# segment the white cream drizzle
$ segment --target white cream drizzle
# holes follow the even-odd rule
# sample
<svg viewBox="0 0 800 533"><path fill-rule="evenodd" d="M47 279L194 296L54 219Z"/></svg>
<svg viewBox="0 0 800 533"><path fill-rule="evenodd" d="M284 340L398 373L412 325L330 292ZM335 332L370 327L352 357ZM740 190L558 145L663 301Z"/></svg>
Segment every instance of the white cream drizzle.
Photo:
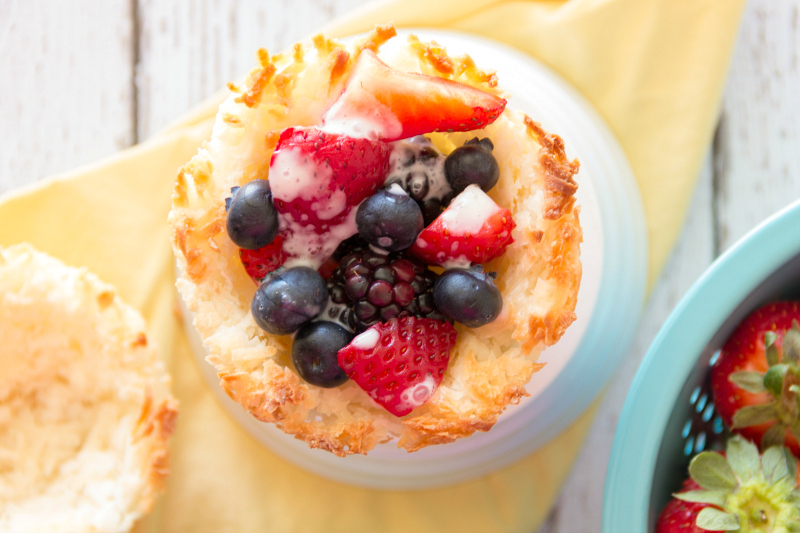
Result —
<svg viewBox="0 0 800 533"><path fill-rule="evenodd" d="M446 224L451 235L463 235L468 233L475 234L479 232L487 220L501 209L477 184L470 185L454 199L450 205L440 216Z"/></svg>
<svg viewBox="0 0 800 533"><path fill-rule="evenodd" d="M429 189L423 201L433 199L442 200L453 191L446 178L444 170L445 156L429 159L427 163L422 161L421 154L422 149L427 147L434 148L428 137L418 136L410 139L402 140L391 143L392 149L389 166L390 170L385 183L402 180L404 184L408 176L421 174L427 175ZM415 160L411 165L405 166L408 151L414 154Z"/></svg>
<svg viewBox="0 0 800 533"><path fill-rule="evenodd" d="M357 138L364 138L372 140L395 138L402 133L402 125L389 107L382 104L371 94L363 90L356 84L350 84L343 95L333 104L323 117L323 124L322 131L330 133L342 134Z"/></svg>
<svg viewBox="0 0 800 533"><path fill-rule="evenodd" d="M409 407L413 409L423 404L431 398L437 387L437 385L432 374L428 373L424 380L407 388L400 394L401 402L399 408Z"/></svg>

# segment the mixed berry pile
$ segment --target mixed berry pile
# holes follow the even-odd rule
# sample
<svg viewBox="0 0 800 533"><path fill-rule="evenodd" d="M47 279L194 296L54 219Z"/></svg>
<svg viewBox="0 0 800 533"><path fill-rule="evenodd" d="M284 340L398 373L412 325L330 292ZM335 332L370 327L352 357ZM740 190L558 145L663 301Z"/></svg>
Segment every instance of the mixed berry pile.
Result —
<svg viewBox="0 0 800 533"><path fill-rule="evenodd" d="M467 131L486 127L503 111L506 101L475 88L445 79L394 71L369 51L361 53L342 95L323 117L322 127L288 128L282 132L270 163L269 180L256 179L233 191L227 202L227 233L240 250L242 265L258 286L250 310L259 327L275 335L293 334L292 359L299 375L312 386L335 387L351 379L391 413L401 417L431 398L442 379L457 337L453 322L476 328L496 320L502 309L502 298L493 273L486 273L481 265L501 255L512 241L514 222L509 211L497 205L486 193L498 182L499 170L490 139L474 138L445 157L424 134L436 131ZM379 102L381 113L364 112L364 101Z"/></svg>

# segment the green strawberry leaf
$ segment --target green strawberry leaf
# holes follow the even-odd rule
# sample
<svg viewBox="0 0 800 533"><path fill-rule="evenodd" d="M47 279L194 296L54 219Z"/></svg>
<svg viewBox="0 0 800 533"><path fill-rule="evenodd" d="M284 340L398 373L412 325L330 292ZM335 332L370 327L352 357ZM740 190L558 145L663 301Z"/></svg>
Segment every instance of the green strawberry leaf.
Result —
<svg viewBox="0 0 800 533"><path fill-rule="evenodd" d="M762 449L766 449L772 446L782 446L785 441L786 426L780 423L776 423L765 432L760 443Z"/></svg>
<svg viewBox="0 0 800 533"><path fill-rule="evenodd" d="M777 402L770 402L772 403L746 406L735 413L733 417L733 429L735 429L757 425L774 420L778 420Z"/></svg>
<svg viewBox="0 0 800 533"><path fill-rule="evenodd" d="M738 435L728 440L726 448L726 455L728 463L741 483L761 477L761 465L758 448L752 443Z"/></svg>
<svg viewBox="0 0 800 533"><path fill-rule="evenodd" d="M800 394L800 385L792 384L789 388L790 391L795 393L796 394Z"/></svg>
<svg viewBox="0 0 800 533"><path fill-rule="evenodd" d="M792 454L788 448L783 448L784 458L785 456L787 467L789 472L795 474L789 476L789 482L791 486L796 487L797 485L797 477L798 461L796 457Z"/></svg>
<svg viewBox="0 0 800 533"><path fill-rule="evenodd" d="M768 484L773 485L788 477L790 472L785 450L782 446L772 446L765 451L761 459L763 474Z"/></svg>
<svg viewBox="0 0 800 533"><path fill-rule="evenodd" d="M701 528L713 531L732 531L740 529L739 520L736 515L729 514L717 509L708 507L701 510L696 519L696 525Z"/></svg>
<svg viewBox="0 0 800 533"><path fill-rule="evenodd" d="M791 329L785 333L782 345L783 356L782 361L785 363L797 363L800 356L800 329L796 320L794 320Z"/></svg>
<svg viewBox="0 0 800 533"><path fill-rule="evenodd" d="M767 331L764 336L765 342L765 353L767 362L770 367L778 363L779 358L779 354L777 348L774 344L777 338L776 334L771 331Z"/></svg>
<svg viewBox="0 0 800 533"><path fill-rule="evenodd" d="M764 384L764 373L745 371L741 372L736 372L729 375L728 380L736 385L740 388L752 393L761 393L766 391Z"/></svg>
<svg viewBox="0 0 800 533"><path fill-rule="evenodd" d="M712 504L721 507L725 506L726 498L728 492L719 490L697 490L673 494L673 497L680 500L691 502Z"/></svg>
<svg viewBox="0 0 800 533"><path fill-rule="evenodd" d="M763 385L771 394L777 398L780 397L783 391L784 380L789 368L787 364L777 364L770 367L764 376L763 381Z"/></svg>
<svg viewBox="0 0 800 533"><path fill-rule="evenodd" d="M790 492L787 498L787 500L791 503L795 505L800 505L800 490L799 488L795 488L792 492Z"/></svg>
<svg viewBox="0 0 800 533"><path fill-rule="evenodd" d="M703 489L729 491L737 486L737 481L734 473L728 461L721 454L714 452L702 452L692 459L689 466L689 472L692 479L700 485Z"/></svg>

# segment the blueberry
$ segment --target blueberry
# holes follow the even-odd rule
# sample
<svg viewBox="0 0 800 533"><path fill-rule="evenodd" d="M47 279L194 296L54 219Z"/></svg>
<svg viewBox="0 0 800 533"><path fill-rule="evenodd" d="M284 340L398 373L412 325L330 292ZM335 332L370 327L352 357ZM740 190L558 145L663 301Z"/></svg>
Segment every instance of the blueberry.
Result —
<svg viewBox="0 0 800 533"><path fill-rule="evenodd" d="M271 243L279 231L278 215L273 204L272 194L267 180L255 179L234 192L230 202L226 202L228 208L227 223L227 232L232 241L240 248L253 250L261 248Z"/></svg>
<svg viewBox="0 0 800 533"><path fill-rule="evenodd" d="M357 211L356 222L359 233L366 241L373 245L389 251L397 251L410 247L424 227L422 213L417 203L400 189L396 184L389 189L379 191L360 204Z"/></svg>
<svg viewBox="0 0 800 533"><path fill-rule="evenodd" d="M292 360L300 376L308 383L325 388L335 387L347 381L348 377L338 364L337 355L338 351L348 345L352 340L354 335L339 325L328 321L316 321L305 325L298 332L294 339L292 349Z"/></svg>
<svg viewBox="0 0 800 533"><path fill-rule="evenodd" d="M494 282L494 273L485 273L479 264L468 269L454 269L446 270L434 284L433 293L433 298L436 308L444 315L471 328L482 326L495 320L499 315L502 309L502 297Z"/></svg>
<svg viewBox="0 0 800 533"><path fill-rule="evenodd" d="M492 154L493 145L489 139L480 140L476 138L456 149L448 155L445 161L445 175L453 190L457 193L465 189L469 184L478 184L484 192L488 192L497 182L499 177L499 167L495 158Z"/></svg>
<svg viewBox="0 0 800 533"><path fill-rule="evenodd" d="M233 198L241 187L237 186L231 188L231 197L227 197L225 200L226 213L230 210L230 206L233 199Z"/></svg>
<svg viewBox="0 0 800 533"><path fill-rule="evenodd" d="M488 138L479 139L478 137L474 137L473 139L469 140L464 143L466 145L478 145L491 152L494 148L492 141Z"/></svg>
<svg viewBox="0 0 800 533"><path fill-rule="evenodd" d="M317 316L322 310L328 299L328 292L325 281L317 271L307 267L296 267L280 271L269 277L259 286L251 303L251 312L258 325L267 332L280 335L292 333L305 323Z"/></svg>

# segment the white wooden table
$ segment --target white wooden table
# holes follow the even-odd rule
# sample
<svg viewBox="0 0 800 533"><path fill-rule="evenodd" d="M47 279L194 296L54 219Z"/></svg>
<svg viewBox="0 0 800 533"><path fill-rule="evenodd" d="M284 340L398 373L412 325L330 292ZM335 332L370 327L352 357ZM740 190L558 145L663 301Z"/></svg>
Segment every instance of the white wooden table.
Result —
<svg viewBox="0 0 800 533"><path fill-rule="evenodd" d="M83 0L79 2L53 2L45 0L0 0L0 194L50 175L99 159L142 140L251 67L258 46L276 51L312 32L325 22L360 5L368 0L201 0L194 2L139 0ZM599 531L605 472L613 435L625 396L641 358L672 308L713 259L763 219L800 196L800 0L750 0L736 48L718 128L682 236L651 297L637 339L608 391L585 447L549 520L538 533L567 533Z"/></svg>

